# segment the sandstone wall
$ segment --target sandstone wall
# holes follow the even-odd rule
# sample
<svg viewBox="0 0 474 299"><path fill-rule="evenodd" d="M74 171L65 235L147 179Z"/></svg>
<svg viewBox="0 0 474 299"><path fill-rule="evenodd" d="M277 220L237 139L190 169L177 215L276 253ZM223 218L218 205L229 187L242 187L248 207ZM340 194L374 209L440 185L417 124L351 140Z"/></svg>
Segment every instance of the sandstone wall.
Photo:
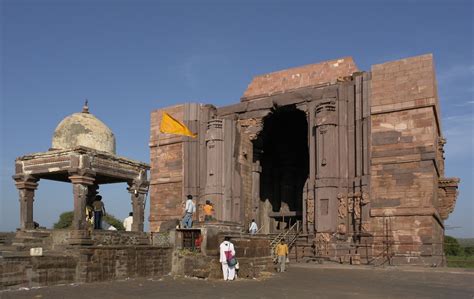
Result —
<svg viewBox="0 0 474 299"><path fill-rule="evenodd" d="M272 271L273 265L270 250L269 239L265 237L251 236L246 235L240 236L232 232L217 234L216 242L207 240L207 246L212 245L213 248L206 248L205 254L197 253L191 253L187 251L182 251L178 250L174 252L172 270L174 275L183 275L203 278L222 279L222 269L219 260L219 244L223 241L224 235L228 235L233 236L231 241L234 245L236 253L236 257L239 263L239 271L238 276L241 278L255 278L259 277L262 271ZM205 238L207 239L210 237L208 232ZM226 228L222 227L223 231Z"/></svg>
<svg viewBox="0 0 474 299"><path fill-rule="evenodd" d="M440 160L438 153L438 143L440 138L439 107L432 55L428 54L373 66L371 88L371 202L372 230L374 234L374 254L380 253L389 246L399 263L442 263L442 248L443 226L437 210L438 179L443 174L439 172ZM385 239L389 239L390 245L381 245ZM433 256L428 260L422 259L425 255Z"/></svg>
<svg viewBox="0 0 474 299"><path fill-rule="evenodd" d="M290 91L296 89L311 86L316 86L331 83L335 83L338 78L352 75L354 72L358 71L357 67L351 57L346 57L338 59L326 61L319 63L288 69L258 76L254 77L244 94L242 101L248 101L256 98Z"/></svg>
<svg viewBox="0 0 474 299"><path fill-rule="evenodd" d="M63 256L37 257L20 256L14 257L3 258L0 262L0 290L8 288L29 287L49 286L50 285L70 283L75 282L77 263L77 259L69 257Z"/></svg>
<svg viewBox="0 0 474 299"><path fill-rule="evenodd" d="M82 249L72 252L71 251L53 254L49 253L45 256L33 257L22 255L3 257L0 261L0 289L26 287L34 287L73 283L82 283L106 281L134 277L154 277L166 275L171 272L171 256L172 248L168 247L148 246L102 246Z"/></svg>
<svg viewBox="0 0 474 299"><path fill-rule="evenodd" d="M171 272L171 258L172 248L161 248L154 246L109 246L101 248L97 247L80 250L78 273L76 279L81 282L93 282L113 280L137 277L153 277L165 275Z"/></svg>
<svg viewBox="0 0 474 299"><path fill-rule="evenodd" d="M158 231L161 224L166 221L171 221L175 219L181 219L183 212L183 181L184 183L183 174L184 170L183 165L183 151L184 153L183 141L184 137L176 135L172 135L160 133L159 129L163 112L167 112L179 121L183 121L184 115L184 105L178 105L164 109L156 110L151 113L150 157L151 165L150 192L150 214L149 218L150 224L150 232Z"/></svg>

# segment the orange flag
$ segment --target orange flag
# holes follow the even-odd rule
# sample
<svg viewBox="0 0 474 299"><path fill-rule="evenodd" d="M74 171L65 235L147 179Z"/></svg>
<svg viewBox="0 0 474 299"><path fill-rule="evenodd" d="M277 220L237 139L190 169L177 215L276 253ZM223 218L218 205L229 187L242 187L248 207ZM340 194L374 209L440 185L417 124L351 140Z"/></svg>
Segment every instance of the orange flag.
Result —
<svg viewBox="0 0 474 299"><path fill-rule="evenodd" d="M175 119L167 113L163 112L162 118L160 126L160 132L163 133L188 136L195 138L197 134L192 133L183 123Z"/></svg>

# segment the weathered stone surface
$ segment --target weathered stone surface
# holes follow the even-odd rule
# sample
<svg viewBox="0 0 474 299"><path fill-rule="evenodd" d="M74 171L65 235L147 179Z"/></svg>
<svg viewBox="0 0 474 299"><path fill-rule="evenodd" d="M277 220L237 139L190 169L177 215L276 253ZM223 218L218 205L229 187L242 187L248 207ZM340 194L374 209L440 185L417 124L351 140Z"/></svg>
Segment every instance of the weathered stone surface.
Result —
<svg viewBox="0 0 474 299"><path fill-rule="evenodd" d="M458 178L440 178L438 182L438 203L437 208L438 212L443 220L447 219L449 215L454 209L458 192L458 185L460 181Z"/></svg>
<svg viewBox="0 0 474 299"><path fill-rule="evenodd" d="M45 256L38 257L20 256L22 255L3 257L0 261L0 289L10 288L46 286L60 284L94 282L124 279L132 277L158 277L168 274L171 270L171 248L154 246L132 246L121 245L113 246L90 247L86 249L79 249L75 252L49 253Z"/></svg>
<svg viewBox="0 0 474 299"><path fill-rule="evenodd" d="M444 179L444 141L440 124L439 107L432 55L428 54L372 66L372 72L359 72L350 57L281 71L254 77L239 104L218 108L215 114L199 117L201 133L209 138L198 138L200 158L196 161L192 151L181 150L185 139L157 134L160 112L152 113L151 142L152 173L151 228L156 231L159 221L173 221L180 217L179 199L184 195L182 181L200 174L192 189L201 200L212 199L219 210L219 220L236 222L245 225L252 219L256 219L263 233L279 233L299 220L307 237L296 240L296 257L313 258L319 254L322 258L358 263L366 262L429 263L442 264L443 221L453 209L457 193L458 179ZM175 113L177 118L186 121L183 105L162 109Z"/></svg>
<svg viewBox="0 0 474 299"><path fill-rule="evenodd" d="M313 86L328 83L334 83L339 78L351 75L358 70L354 62L350 56L344 58L327 61L320 63L290 69L267 74L255 77L249 85L243 96L242 101L246 101L259 96L276 94L304 87Z"/></svg>
<svg viewBox="0 0 474 299"><path fill-rule="evenodd" d="M60 122L55 130L52 142L52 149L69 149L81 146L87 147L112 154L116 154L116 144L115 137L111 130L101 121L89 112L88 108L82 112L73 114L65 118Z"/></svg>

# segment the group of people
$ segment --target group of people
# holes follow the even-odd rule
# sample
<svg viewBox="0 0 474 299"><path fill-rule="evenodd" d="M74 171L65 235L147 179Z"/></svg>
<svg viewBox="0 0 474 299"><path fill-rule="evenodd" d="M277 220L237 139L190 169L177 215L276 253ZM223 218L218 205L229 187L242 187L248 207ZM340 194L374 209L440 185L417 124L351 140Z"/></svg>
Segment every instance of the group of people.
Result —
<svg viewBox="0 0 474 299"><path fill-rule="evenodd" d="M196 211L196 206L194 202L193 201L193 196L191 195L187 195L187 198L184 207L184 215L182 219L182 228L192 228L193 222L193 216ZM210 221L214 219L213 215L214 213L214 208L212 203L208 200L206 200L205 204L203 207L204 217L204 221Z"/></svg>
<svg viewBox="0 0 474 299"><path fill-rule="evenodd" d="M234 244L230 241L230 237L226 236L224 240L219 247L220 254L219 261L221 263L223 275L223 279L231 281L235 279L237 270L239 269L239 264L236 258L236 254ZM277 265L278 263L277 272L286 272L286 265L289 261L288 256L289 252L289 248L284 239L281 239L280 243L276 246L275 250L275 254L277 257Z"/></svg>
<svg viewBox="0 0 474 299"><path fill-rule="evenodd" d="M182 228L192 228L193 222L193 216L196 211L196 206L193 200L193 195L187 195L186 201L184 205L184 215L182 219ZM214 218L214 207L210 200L206 200L203 207L204 217L204 222L212 221ZM257 224L253 218L249 226L249 233L253 235L258 232L258 228Z"/></svg>
<svg viewBox="0 0 474 299"><path fill-rule="evenodd" d="M106 215L105 205L102 200L102 195L96 195L94 200L91 205L86 205L86 222L95 230L99 230L103 229L103 219ZM132 231L133 217L133 212L130 212L128 217L124 218L123 225L125 231ZM109 225L108 230L117 230L113 225Z"/></svg>

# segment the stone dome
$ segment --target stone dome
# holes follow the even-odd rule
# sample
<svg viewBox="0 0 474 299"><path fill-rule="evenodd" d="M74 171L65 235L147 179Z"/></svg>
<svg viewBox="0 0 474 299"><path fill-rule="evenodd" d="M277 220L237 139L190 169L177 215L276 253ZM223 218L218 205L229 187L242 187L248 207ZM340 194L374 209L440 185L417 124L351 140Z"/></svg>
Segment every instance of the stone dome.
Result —
<svg viewBox="0 0 474 299"><path fill-rule="evenodd" d="M78 146L82 146L112 154L116 154L116 141L113 132L101 121L93 115L89 113L87 101L82 112L73 114L63 119L56 128L52 140L52 149L70 149Z"/></svg>

